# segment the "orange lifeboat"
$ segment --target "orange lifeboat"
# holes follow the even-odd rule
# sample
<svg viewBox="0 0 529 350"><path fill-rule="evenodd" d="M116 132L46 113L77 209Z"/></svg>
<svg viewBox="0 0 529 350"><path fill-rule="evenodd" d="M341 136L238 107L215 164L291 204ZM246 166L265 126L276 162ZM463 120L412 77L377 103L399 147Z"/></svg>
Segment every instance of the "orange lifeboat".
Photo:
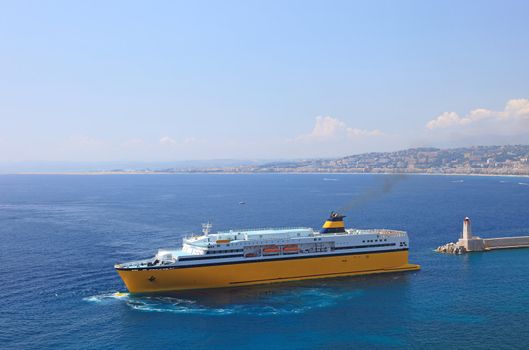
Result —
<svg viewBox="0 0 529 350"><path fill-rule="evenodd" d="M298 245L287 245L283 248L283 252L286 254L292 254L300 252L298 251L300 250Z"/></svg>
<svg viewBox="0 0 529 350"><path fill-rule="evenodd" d="M280 252L280 248L274 245L270 245L272 246L267 246L263 249L263 253L266 254L279 254Z"/></svg>

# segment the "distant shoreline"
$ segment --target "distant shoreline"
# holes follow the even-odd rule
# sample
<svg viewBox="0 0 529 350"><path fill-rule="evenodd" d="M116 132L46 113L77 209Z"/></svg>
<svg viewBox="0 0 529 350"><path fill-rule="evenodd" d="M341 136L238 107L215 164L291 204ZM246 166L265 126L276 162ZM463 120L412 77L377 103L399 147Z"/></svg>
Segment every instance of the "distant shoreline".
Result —
<svg viewBox="0 0 529 350"><path fill-rule="evenodd" d="M0 163L0 174L105 175L143 174L156 175L181 174L337 174L384 174L407 175L479 176L504 176L529 177L529 145L504 145L502 146L478 146L444 149L430 147L414 148L390 152L373 152L334 158L317 158L270 161L260 160L233 160L235 159L200 161L146 162L117 161L113 162L45 162Z"/></svg>
<svg viewBox="0 0 529 350"><path fill-rule="evenodd" d="M115 175L188 175L192 174L209 175L257 175L261 174L270 175L286 175L290 174L295 175L301 175L305 174L312 175L396 175L425 176L458 176L503 177L521 177L525 178L529 177L529 174L485 174L451 173L376 173L354 172L227 172L188 171L176 172L165 172L143 171L96 171L92 172L88 171L82 172L24 172L0 173L0 175L58 175L81 176L92 176Z"/></svg>

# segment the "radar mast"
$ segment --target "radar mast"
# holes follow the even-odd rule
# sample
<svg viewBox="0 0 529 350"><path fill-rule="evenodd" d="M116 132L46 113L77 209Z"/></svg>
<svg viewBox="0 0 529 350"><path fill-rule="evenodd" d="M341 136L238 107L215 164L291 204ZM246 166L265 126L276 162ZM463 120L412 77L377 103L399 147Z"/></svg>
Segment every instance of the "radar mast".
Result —
<svg viewBox="0 0 529 350"><path fill-rule="evenodd" d="M205 223L203 223L202 226L202 231L206 237L209 233L211 228L212 228L212 224L209 222Z"/></svg>

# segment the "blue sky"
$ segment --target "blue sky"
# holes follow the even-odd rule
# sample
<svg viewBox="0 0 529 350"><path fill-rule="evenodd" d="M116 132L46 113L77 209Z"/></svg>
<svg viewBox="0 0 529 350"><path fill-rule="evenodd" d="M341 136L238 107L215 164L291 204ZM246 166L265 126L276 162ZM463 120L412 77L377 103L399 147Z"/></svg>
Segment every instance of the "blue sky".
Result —
<svg viewBox="0 0 529 350"><path fill-rule="evenodd" d="M384 151L420 146L446 147L475 144L526 143L529 138L529 2L525 1L240 1L194 2L2 1L0 7L0 161L160 161L227 158L262 159L340 156L369 151Z"/></svg>

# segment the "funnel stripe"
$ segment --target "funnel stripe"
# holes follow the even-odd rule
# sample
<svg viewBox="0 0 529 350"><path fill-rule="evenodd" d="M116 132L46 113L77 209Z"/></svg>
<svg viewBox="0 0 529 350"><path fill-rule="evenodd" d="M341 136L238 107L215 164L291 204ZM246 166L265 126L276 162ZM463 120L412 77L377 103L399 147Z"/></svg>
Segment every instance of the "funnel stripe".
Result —
<svg viewBox="0 0 529 350"><path fill-rule="evenodd" d="M327 220L324 224L322 228L344 228L344 222L342 221L331 221Z"/></svg>

